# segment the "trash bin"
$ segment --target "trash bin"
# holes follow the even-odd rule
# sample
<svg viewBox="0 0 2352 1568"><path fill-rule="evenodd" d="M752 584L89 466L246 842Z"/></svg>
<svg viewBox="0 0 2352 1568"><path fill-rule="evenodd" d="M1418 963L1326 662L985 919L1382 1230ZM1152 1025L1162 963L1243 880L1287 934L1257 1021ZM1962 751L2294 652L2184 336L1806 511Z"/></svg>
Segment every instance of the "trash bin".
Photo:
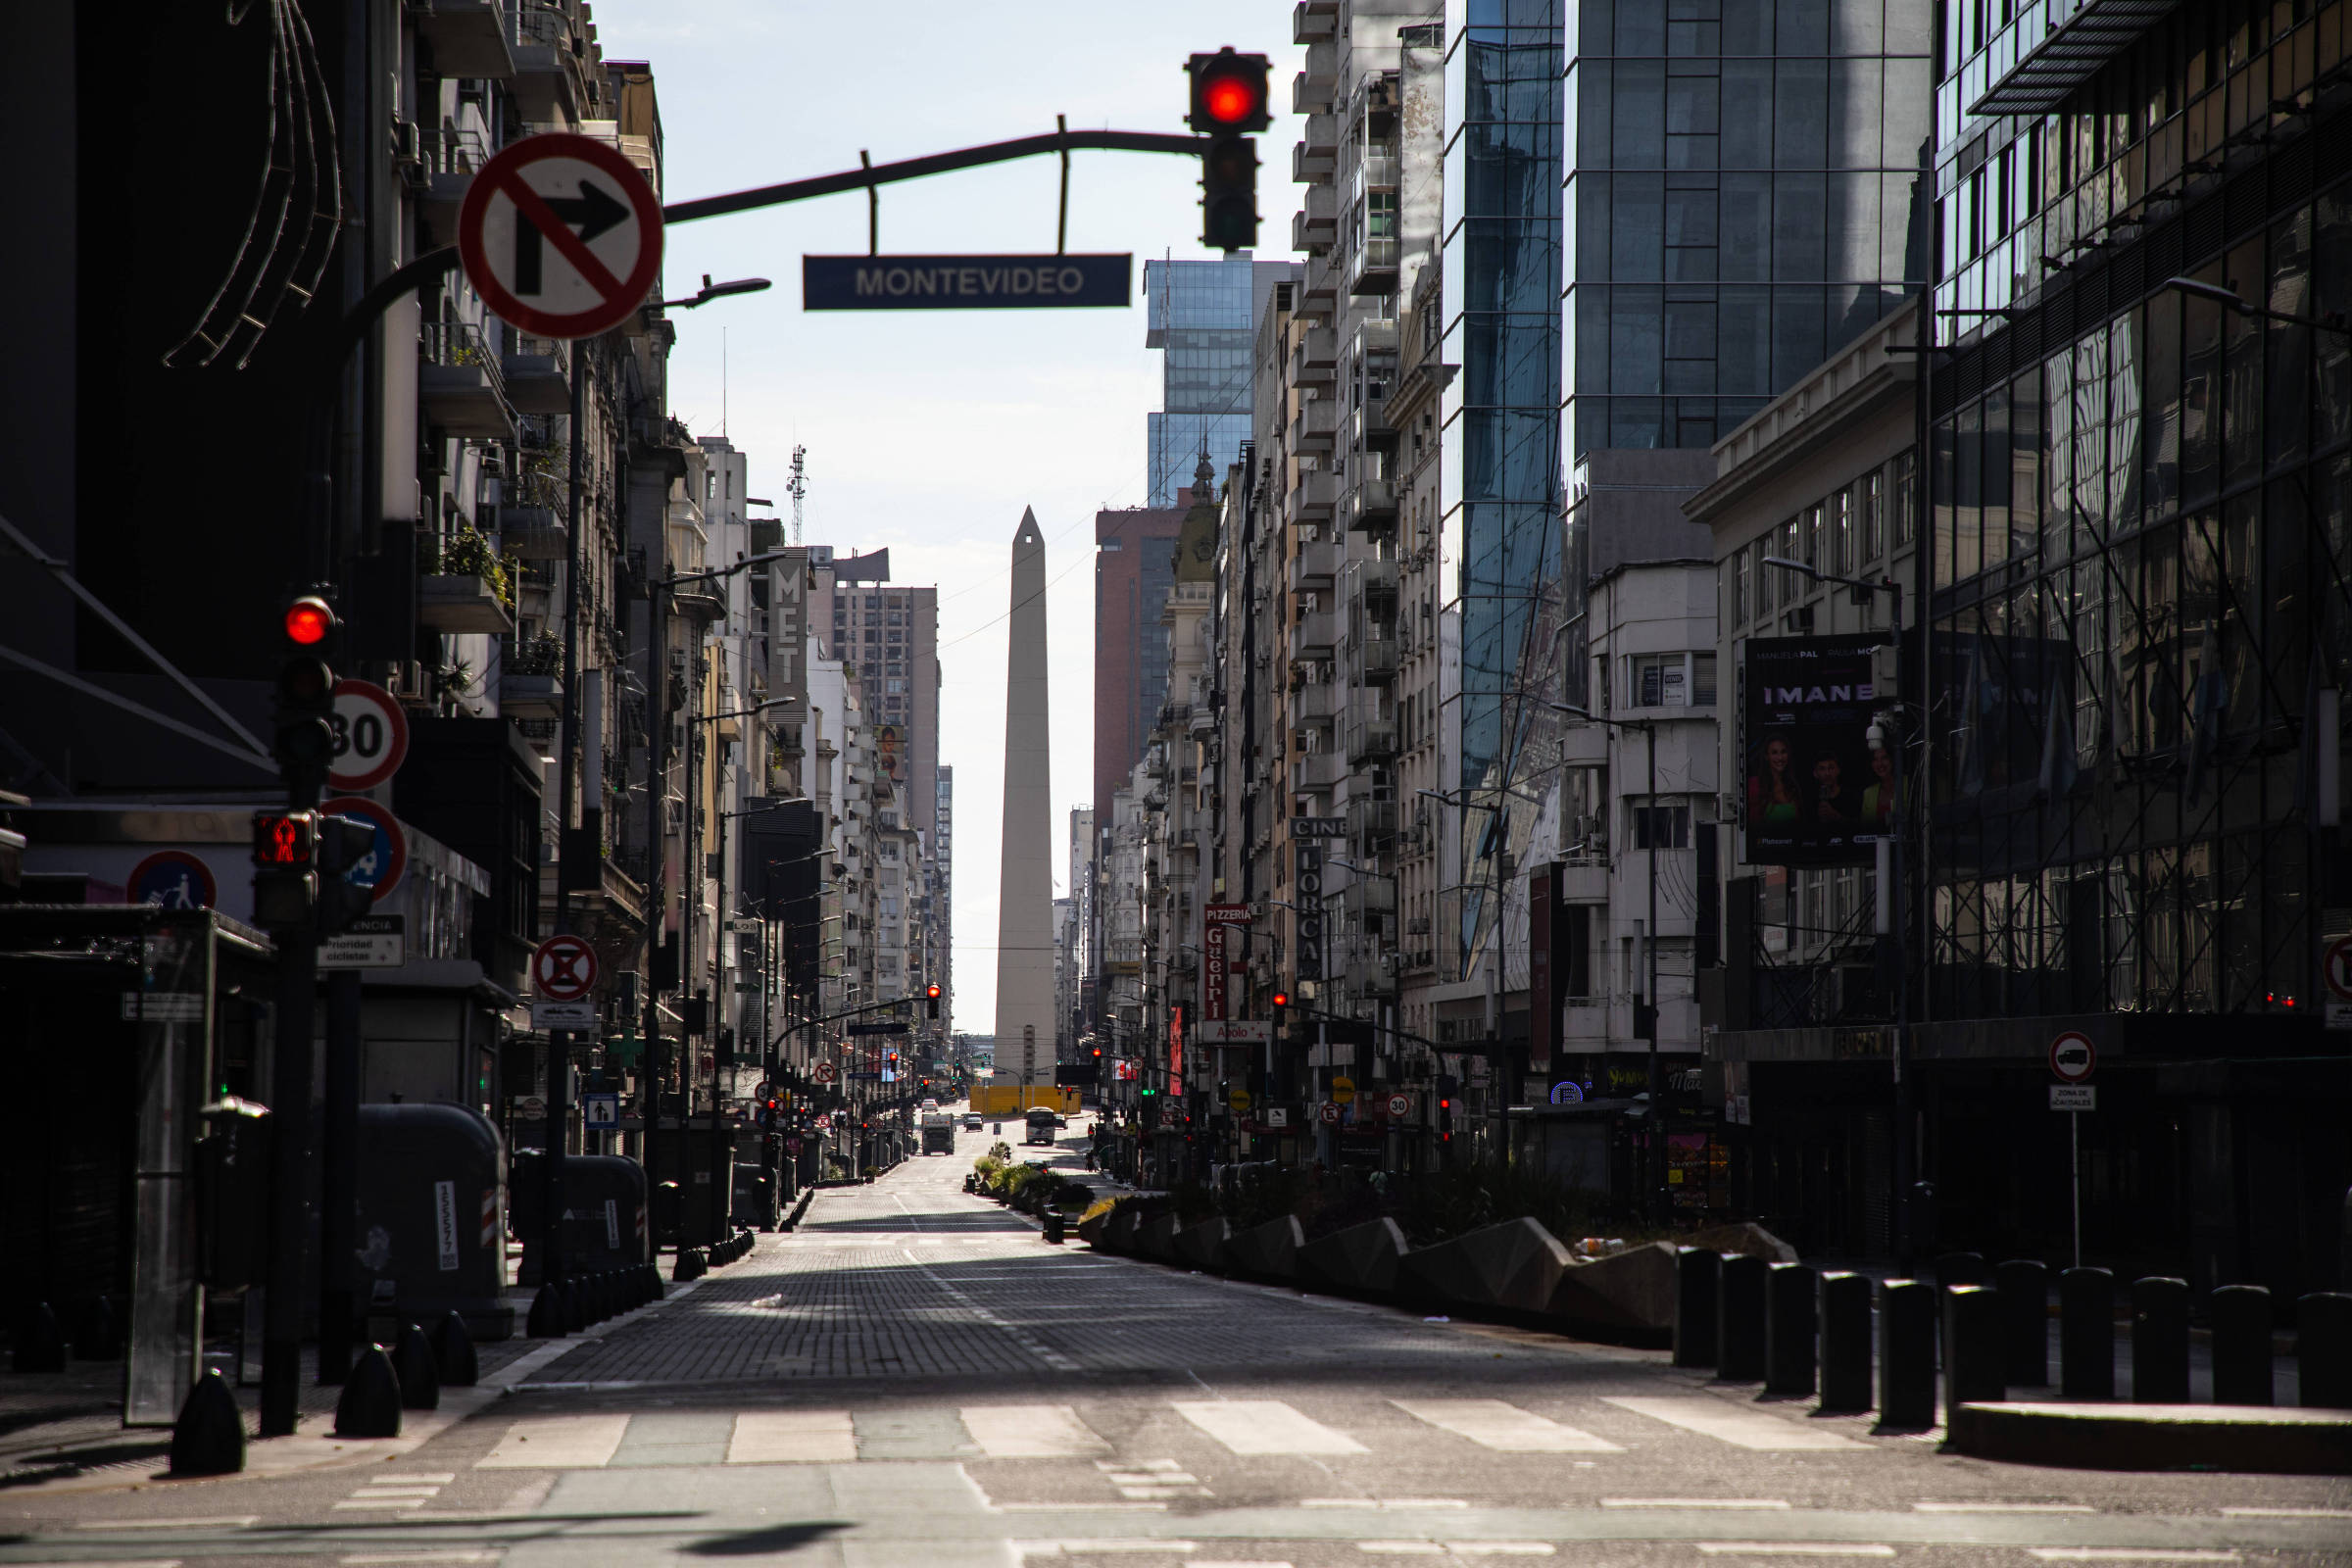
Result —
<svg viewBox="0 0 2352 1568"><path fill-rule="evenodd" d="M566 1155L564 1168L565 1212L563 1233L565 1277L637 1266L651 1259L648 1248L647 1179L643 1167L633 1158L616 1155ZM517 1153L511 1183L514 1232L524 1245L518 1282L529 1286L539 1280L545 1236L542 1218L546 1154L537 1150Z"/></svg>
<svg viewBox="0 0 2352 1568"><path fill-rule="evenodd" d="M455 1309L476 1340L504 1340L514 1332L512 1308L504 1302L505 1152L496 1128L478 1112L464 1105L396 1103L360 1106L354 1295L360 1310L371 1317L393 1316L405 1321L432 1322Z"/></svg>

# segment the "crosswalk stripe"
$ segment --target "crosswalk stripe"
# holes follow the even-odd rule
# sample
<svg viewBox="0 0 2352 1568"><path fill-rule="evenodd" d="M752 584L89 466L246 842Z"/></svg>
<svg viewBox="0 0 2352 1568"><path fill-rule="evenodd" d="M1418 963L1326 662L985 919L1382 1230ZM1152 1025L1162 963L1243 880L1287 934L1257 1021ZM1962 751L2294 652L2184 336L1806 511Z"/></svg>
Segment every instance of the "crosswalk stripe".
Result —
<svg viewBox="0 0 2352 1568"><path fill-rule="evenodd" d="M1502 1399L1397 1399L1390 1401L1412 1417L1494 1450L1516 1452L1622 1452L1620 1446L1514 1406Z"/></svg>
<svg viewBox="0 0 2352 1568"><path fill-rule="evenodd" d="M608 1464L622 1441L631 1417L623 1414L536 1417L512 1424L493 1450L478 1462L478 1468L601 1468Z"/></svg>
<svg viewBox="0 0 2352 1568"><path fill-rule="evenodd" d="M1368 1453L1367 1447L1344 1434L1315 1421L1284 1402L1272 1400L1174 1401L1176 1412L1240 1456L1338 1454Z"/></svg>
<svg viewBox="0 0 2352 1568"><path fill-rule="evenodd" d="M1111 1446L1081 1420L1072 1406L1059 1404L1006 1404L963 1406L959 1412L968 1433L989 1458L1092 1457L1109 1452Z"/></svg>
<svg viewBox="0 0 2352 1568"><path fill-rule="evenodd" d="M1863 1449L1869 1447L1831 1432L1810 1428L1760 1411L1743 1409L1711 1397L1661 1397L1604 1396L1605 1403L1742 1448L1757 1451Z"/></svg>
<svg viewBox="0 0 2352 1568"><path fill-rule="evenodd" d="M843 1410L787 1410L738 1413L725 1456L728 1464L782 1463L848 1463L858 1459L851 1413Z"/></svg>

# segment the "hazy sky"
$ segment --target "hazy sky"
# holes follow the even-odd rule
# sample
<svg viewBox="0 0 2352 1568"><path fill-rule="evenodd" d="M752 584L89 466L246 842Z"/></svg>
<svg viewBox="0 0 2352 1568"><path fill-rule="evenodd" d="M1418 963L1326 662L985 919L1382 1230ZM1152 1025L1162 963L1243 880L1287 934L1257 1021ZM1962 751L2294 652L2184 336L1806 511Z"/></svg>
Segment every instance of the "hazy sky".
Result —
<svg viewBox="0 0 2352 1568"><path fill-rule="evenodd" d="M1009 543L1025 507L1034 508L1048 543L1056 894L1065 892L1067 812L1091 792L1094 511L1144 503L1147 412L1159 406L1160 354L1144 348L1144 309L803 314L799 258L866 250L867 200L854 193L672 227L666 240L665 292L689 293L699 278L771 277L773 290L677 315L671 408L697 434L724 430L750 457L751 492L789 507L784 487L793 445L808 447L807 540L851 553L890 546L896 582L941 587L942 760L956 768L955 1026L983 1034L993 1029ZM856 168L862 147L879 163L1050 130L1058 112L1075 127L1181 131L1187 107L1186 56L1227 45L1273 56L1276 105L1286 109L1301 50L1290 43L1290 0L1185 0L1172 4L935 1L867 7L790 0L598 0L593 13L606 57L651 62L665 133L665 198L679 200ZM883 252L1052 252L1059 167L1050 157L889 186L881 194ZM1147 257L1200 258L1196 160L1173 156L1087 152L1072 157L1069 249L1135 253L1137 283ZM1298 190L1288 174L1300 122L1285 115L1260 141L1261 258L1286 258Z"/></svg>

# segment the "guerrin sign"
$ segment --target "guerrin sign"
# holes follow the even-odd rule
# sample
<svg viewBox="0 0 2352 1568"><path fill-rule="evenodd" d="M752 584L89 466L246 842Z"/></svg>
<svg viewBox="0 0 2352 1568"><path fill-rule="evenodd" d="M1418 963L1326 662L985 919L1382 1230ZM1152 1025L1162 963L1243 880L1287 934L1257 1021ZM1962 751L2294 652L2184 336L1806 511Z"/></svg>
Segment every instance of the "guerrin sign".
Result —
<svg viewBox="0 0 2352 1568"><path fill-rule="evenodd" d="M1132 270L1132 255L1065 255L1018 256L809 256L804 258L804 308L808 311L1118 307L1129 304Z"/></svg>

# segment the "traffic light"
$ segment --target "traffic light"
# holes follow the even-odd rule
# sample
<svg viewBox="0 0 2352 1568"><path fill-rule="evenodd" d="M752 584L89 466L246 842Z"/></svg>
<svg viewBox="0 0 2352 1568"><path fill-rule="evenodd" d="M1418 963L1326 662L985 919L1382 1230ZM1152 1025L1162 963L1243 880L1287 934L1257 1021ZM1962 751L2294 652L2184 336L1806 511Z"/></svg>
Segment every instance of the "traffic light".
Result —
<svg viewBox="0 0 2352 1568"><path fill-rule="evenodd" d="M1450 1098L1441 1098L1438 1102L1438 1130L1441 1142L1449 1142L1452 1135L1452 1103Z"/></svg>
<svg viewBox="0 0 2352 1568"><path fill-rule="evenodd" d="M1271 996L1271 1005L1279 1012L1289 1007L1291 1000L1287 991L1277 990Z"/></svg>
<svg viewBox="0 0 2352 1568"><path fill-rule="evenodd" d="M321 814L316 820L316 858L318 875L318 927L320 936L331 936L349 929L352 923L368 912L374 902L372 885L353 880L350 874L374 854L375 826L363 817Z"/></svg>
<svg viewBox="0 0 2352 1568"><path fill-rule="evenodd" d="M1201 197L1203 245L1229 252L1254 248L1257 241L1256 177L1259 165L1250 133L1270 125L1267 57L1260 55L1240 55L1229 46L1213 55L1196 54L1188 61L1192 102L1187 124L1208 138L1202 149Z"/></svg>
<svg viewBox="0 0 2352 1568"><path fill-rule="evenodd" d="M261 810L253 815L253 858L256 868L254 894L255 922L267 931L300 930L311 925L317 908L317 820L310 811Z"/></svg>
<svg viewBox="0 0 2352 1568"><path fill-rule="evenodd" d="M940 1001L942 994L942 987L936 983L928 985L926 992L927 1013L928 1018L937 1019L940 1014Z"/></svg>
<svg viewBox="0 0 2352 1568"><path fill-rule="evenodd" d="M277 675L273 753L292 795L301 802L313 801L323 789L333 747L331 720L335 674L318 653L337 621L325 600L306 595L293 601L283 612L281 626L290 650Z"/></svg>

